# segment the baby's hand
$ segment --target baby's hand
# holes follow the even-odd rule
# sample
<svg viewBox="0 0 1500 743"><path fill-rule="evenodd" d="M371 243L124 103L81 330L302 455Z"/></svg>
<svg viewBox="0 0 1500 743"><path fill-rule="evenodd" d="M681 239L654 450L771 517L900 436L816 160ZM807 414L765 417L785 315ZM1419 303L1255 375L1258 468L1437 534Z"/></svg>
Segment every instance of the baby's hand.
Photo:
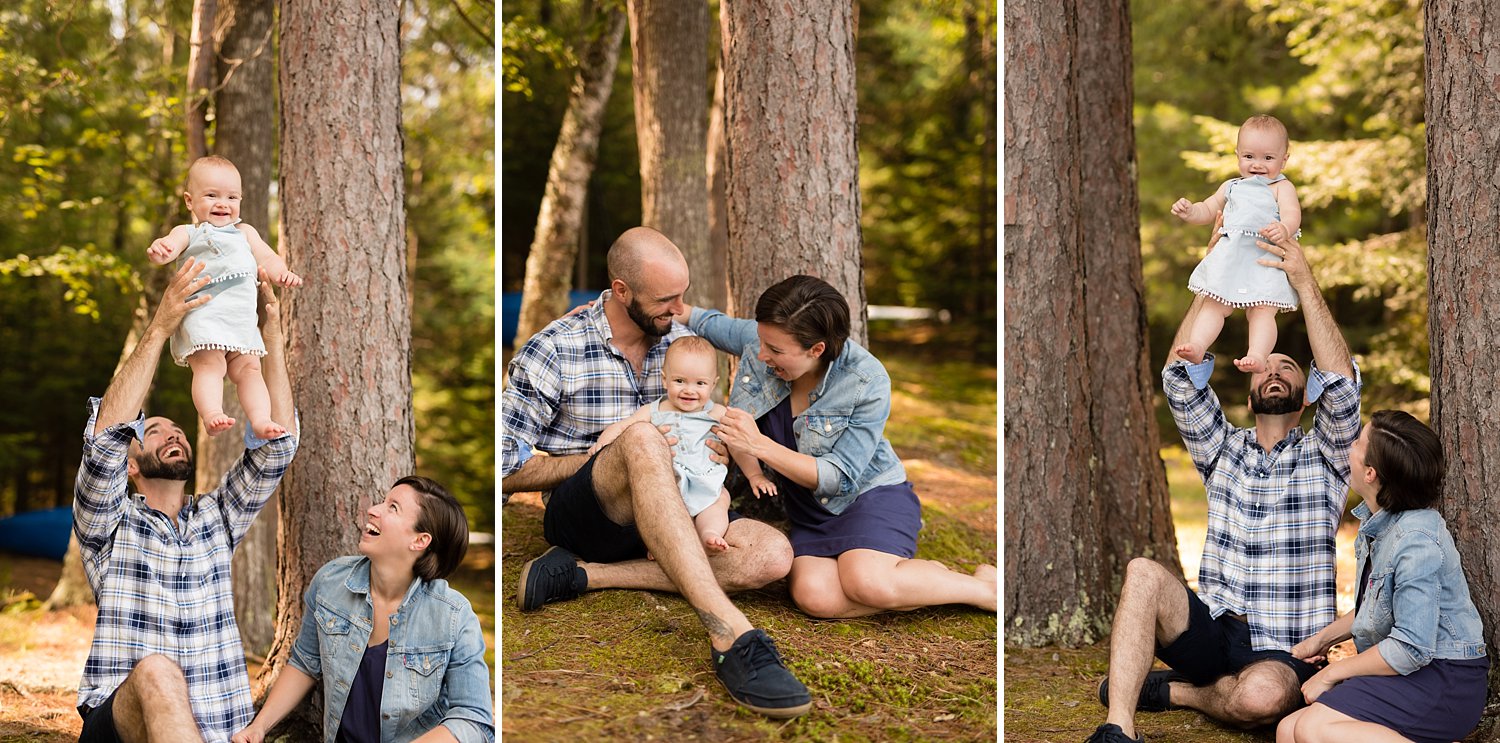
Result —
<svg viewBox="0 0 1500 743"><path fill-rule="evenodd" d="M777 488L774 482L772 481L763 474L757 474L749 477L749 483L753 494L759 499L762 495L769 496L774 496L778 494Z"/></svg>
<svg viewBox="0 0 1500 743"><path fill-rule="evenodd" d="M1192 202L1185 198L1179 198L1171 207L1171 213L1181 219L1186 220L1189 218L1192 206Z"/></svg>
<svg viewBox="0 0 1500 743"><path fill-rule="evenodd" d="M271 276L272 283L284 287L300 287L303 283L303 279L297 274L289 270L284 270Z"/></svg>
<svg viewBox="0 0 1500 743"><path fill-rule="evenodd" d="M1278 221L1271 223L1261 230L1260 234L1272 243L1280 242L1290 236L1284 224Z"/></svg>
<svg viewBox="0 0 1500 743"><path fill-rule="evenodd" d="M164 238L157 238L150 246L147 251L148 259L159 265L167 263L172 257L172 249L166 242Z"/></svg>

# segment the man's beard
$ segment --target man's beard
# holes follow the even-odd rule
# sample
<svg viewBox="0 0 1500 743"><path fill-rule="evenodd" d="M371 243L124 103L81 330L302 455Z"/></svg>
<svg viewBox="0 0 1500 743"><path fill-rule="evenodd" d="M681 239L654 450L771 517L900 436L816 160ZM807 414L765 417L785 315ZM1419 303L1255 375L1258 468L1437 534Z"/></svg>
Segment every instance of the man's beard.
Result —
<svg viewBox="0 0 1500 743"><path fill-rule="evenodd" d="M670 330L670 322L666 330L657 329L653 317L647 314L633 298L627 305L627 313L629 317L648 338L654 341L664 337Z"/></svg>
<svg viewBox="0 0 1500 743"><path fill-rule="evenodd" d="M1261 415L1277 415L1295 413L1301 409L1304 390L1290 387L1284 381L1280 383L1289 390L1285 396L1269 398L1262 396L1258 389L1252 391L1250 397L1251 409L1254 414Z"/></svg>
<svg viewBox="0 0 1500 743"><path fill-rule="evenodd" d="M171 463L164 462L154 454L148 454L143 452L136 461L139 477L146 479L156 479L178 481L186 481L190 479L195 470L195 463L191 455Z"/></svg>

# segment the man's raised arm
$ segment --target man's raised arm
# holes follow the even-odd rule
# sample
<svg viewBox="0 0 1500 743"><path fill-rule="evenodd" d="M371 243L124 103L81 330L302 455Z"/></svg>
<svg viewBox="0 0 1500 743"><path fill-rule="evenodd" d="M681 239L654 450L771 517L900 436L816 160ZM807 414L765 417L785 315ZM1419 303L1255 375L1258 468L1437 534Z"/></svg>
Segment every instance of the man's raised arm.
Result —
<svg viewBox="0 0 1500 743"><path fill-rule="evenodd" d="M263 377L268 389L271 404L270 415L273 420L295 436L300 434L296 428L294 399L285 354L284 331L279 313L279 301L275 294L265 268L261 267L258 272L260 329L267 355L262 359Z"/></svg>
<svg viewBox="0 0 1500 743"><path fill-rule="evenodd" d="M187 259L179 269L166 288L156 311L135 347L115 375L101 400L93 433L96 435L112 426L134 420L142 410L164 347L189 311L206 303L212 298L208 293L193 298L193 294L206 287L212 278L206 274L200 275L205 264L194 259Z"/></svg>
<svg viewBox="0 0 1500 743"><path fill-rule="evenodd" d="M1353 379L1354 375L1352 360L1347 343L1334 320L1306 261L1305 255L1299 243L1291 237L1285 238L1269 246L1267 250L1282 260L1261 259L1259 263L1281 269L1287 274L1288 281L1299 297L1310 344L1316 364L1319 369Z"/></svg>

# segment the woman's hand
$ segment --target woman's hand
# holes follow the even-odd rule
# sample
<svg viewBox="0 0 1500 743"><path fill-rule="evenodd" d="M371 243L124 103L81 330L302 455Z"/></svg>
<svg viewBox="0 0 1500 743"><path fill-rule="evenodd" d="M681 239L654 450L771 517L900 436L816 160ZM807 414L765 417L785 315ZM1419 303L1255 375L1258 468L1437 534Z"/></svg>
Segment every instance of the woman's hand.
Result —
<svg viewBox="0 0 1500 743"><path fill-rule="evenodd" d="M1329 668L1325 668L1316 674L1301 686L1307 704L1313 704L1320 696L1338 683L1330 678Z"/></svg>
<svg viewBox="0 0 1500 743"><path fill-rule="evenodd" d="M758 447L763 437L749 413L741 409L726 406L724 414L718 424L711 429L730 449L759 457Z"/></svg>
<svg viewBox="0 0 1500 743"><path fill-rule="evenodd" d="M1292 647L1290 652L1292 656L1310 664L1316 664L1326 659L1327 654L1333 643L1327 643L1322 641L1317 633Z"/></svg>

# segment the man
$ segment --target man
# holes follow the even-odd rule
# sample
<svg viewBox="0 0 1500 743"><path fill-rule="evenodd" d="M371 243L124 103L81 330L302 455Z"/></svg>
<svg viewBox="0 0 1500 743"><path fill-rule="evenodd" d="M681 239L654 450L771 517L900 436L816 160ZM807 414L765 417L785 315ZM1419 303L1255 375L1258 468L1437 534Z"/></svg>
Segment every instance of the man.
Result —
<svg viewBox="0 0 1500 743"><path fill-rule="evenodd" d="M1142 557L1129 562L1112 631L1109 679L1100 685L1100 699L1108 708L1107 721L1088 740L1111 743L1136 740L1134 713L1188 706L1225 722L1244 727L1271 724L1302 704L1300 685L1318 670L1287 652L1335 618L1335 535L1347 493L1350 448L1359 434L1359 374L1296 241L1288 237L1266 248L1275 258L1261 261L1284 270L1301 303L1314 362L1308 377L1288 355L1271 354L1267 370L1252 375L1249 406L1256 419L1254 430L1230 426L1208 382L1214 356L1180 357L1200 297L1185 317L1163 373L1165 394L1186 446L1207 488L1208 527L1196 595L1163 566ZM1305 434L1297 425L1306 403L1320 399L1313 429ZM1174 670L1148 673L1154 654Z"/></svg>
<svg viewBox="0 0 1500 743"><path fill-rule="evenodd" d="M294 432L268 442L246 437L246 453L213 492L189 497L185 486L195 469L186 433L168 418L142 416L141 411L165 343L191 310L211 300L201 262L188 259L172 279L150 324L101 400L91 399L83 456L75 489L74 530L99 609L94 636L80 685L78 705L84 720L79 742L225 741L254 718L249 681L234 615L230 569L233 551L280 481L298 446ZM273 420L290 432L296 430L277 302L261 269L262 333L267 351L263 365Z"/></svg>
<svg viewBox="0 0 1500 743"><path fill-rule="evenodd" d="M573 598L588 589L623 588L680 592L698 613L709 635L715 672L737 703L774 718L804 714L811 704L806 688L788 671L766 633L753 627L725 593L760 587L787 575L793 558L790 543L777 529L749 519L732 520L724 536L730 548L707 557L677 487L668 441L649 423L634 424L591 458L586 452L601 430L664 394L661 369L668 343L689 331L671 320L684 312L683 296L689 283L688 267L677 247L657 231L640 226L624 232L607 253L611 284L592 308L555 320L523 345L510 365L502 406L502 492L547 490L544 535L554 548L523 566L516 599L523 610L534 610L549 602ZM553 456L532 456L539 449Z"/></svg>

